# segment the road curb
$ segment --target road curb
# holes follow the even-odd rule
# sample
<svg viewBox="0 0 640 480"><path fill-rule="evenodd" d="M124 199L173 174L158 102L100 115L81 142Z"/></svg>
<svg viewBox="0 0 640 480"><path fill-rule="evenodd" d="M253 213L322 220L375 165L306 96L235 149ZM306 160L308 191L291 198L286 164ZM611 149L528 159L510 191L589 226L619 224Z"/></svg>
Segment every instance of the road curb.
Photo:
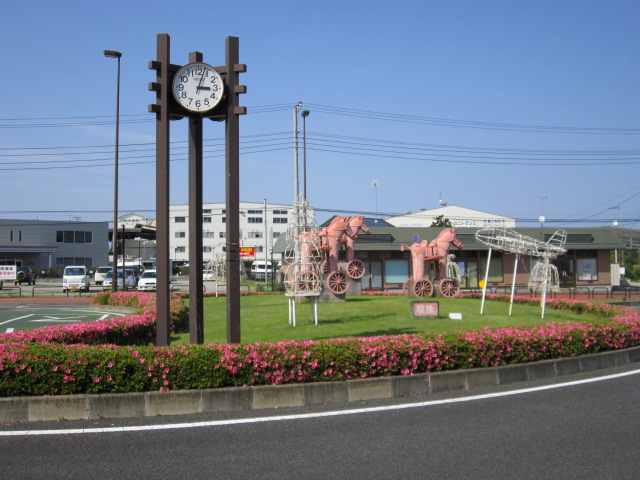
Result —
<svg viewBox="0 0 640 480"><path fill-rule="evenodd" d="M640 362L640 346L628 349L605 352L591 355L496 367L388 377L378 377L340 382L324 382L291 384L275 386L237 387L215 389L92 395L88 394L41 397L16 397L0 399L0 422L97 419L102 418L127 418L148 416L249 411L270 408L296 407L320 405L340 405L369 400L419 396L491 386L506 385L548 378L554 378L572 374L632 364Z"/></svg>

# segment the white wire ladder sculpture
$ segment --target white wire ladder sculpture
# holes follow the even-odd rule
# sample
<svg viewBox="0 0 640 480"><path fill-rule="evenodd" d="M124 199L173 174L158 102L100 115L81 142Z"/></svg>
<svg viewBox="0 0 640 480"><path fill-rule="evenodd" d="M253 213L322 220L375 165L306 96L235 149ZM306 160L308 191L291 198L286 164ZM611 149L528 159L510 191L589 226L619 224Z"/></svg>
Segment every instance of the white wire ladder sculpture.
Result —
<svg viewBox="0 0 640 480"><path fill-rule="evenodd" d="M475 237L477 241L490 247L488 255L482 297L481 314L483 314L492 249L515 254L514 272L512 283L509 315L511 315L513 303L518 262L520 255L527 255L533 258L542 259L534 267L529 280L529 288L535 290L540 289L542 294L541 305L543 319L544 317L547 291L559 291L559 276L557 268L550 261L567 252L565 247L567 234L565 230L557 230L546 243L518 233L505 227L489 227L477 231Z"/></svg>

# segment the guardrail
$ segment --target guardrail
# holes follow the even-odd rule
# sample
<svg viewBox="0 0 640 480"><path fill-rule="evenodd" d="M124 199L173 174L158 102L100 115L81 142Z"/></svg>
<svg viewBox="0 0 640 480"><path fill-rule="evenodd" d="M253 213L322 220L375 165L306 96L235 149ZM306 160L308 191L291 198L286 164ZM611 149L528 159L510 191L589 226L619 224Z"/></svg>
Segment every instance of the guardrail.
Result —
<svg viewBox="0 0 640 480"><path fill-rule="evenodd" d="M22 287L16 286L12 286L6 287L8 286L3 286L3 287L0 291L0 295L6 296L8 297L13 295L14 294L8 291L12 290L18 290L18 297L22 297Z"/></svg>

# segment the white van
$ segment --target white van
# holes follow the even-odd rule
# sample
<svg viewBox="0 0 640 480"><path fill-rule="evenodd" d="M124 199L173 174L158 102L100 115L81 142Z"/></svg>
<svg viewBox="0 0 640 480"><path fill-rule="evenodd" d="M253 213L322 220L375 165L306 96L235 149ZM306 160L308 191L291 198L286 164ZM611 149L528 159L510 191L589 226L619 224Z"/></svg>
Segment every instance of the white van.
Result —
<svg viewBox="0 0 640 480"><path fill-rule="evenodd" d="M251 271L251 278L258 281L265 281L265 275L267 275L273 279L274 272L270 261L263 261L257 260L252 263L250 271Z"/></svg>
<svg viewBox="0 0 640 480"><path fill-rule="evenodd" d="M89 291L90 279L89 275L91 272L84 266L68 266L64 268L63 279L63 292L66 292L70 290L82 290Z"/></svg>

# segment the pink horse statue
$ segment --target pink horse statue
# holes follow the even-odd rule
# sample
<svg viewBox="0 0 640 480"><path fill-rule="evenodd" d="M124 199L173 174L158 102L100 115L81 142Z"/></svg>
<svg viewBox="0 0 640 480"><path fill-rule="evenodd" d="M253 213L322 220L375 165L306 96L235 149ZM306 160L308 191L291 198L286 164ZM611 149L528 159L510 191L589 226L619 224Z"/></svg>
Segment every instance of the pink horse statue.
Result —
<svg viewBox="0 0 640 480"><path fill-rule="evenodd" d="M343 216L336 216L327 227L322 230L319 235L320 241L320 245L319 249L325 253L326 257L326 271L328 275L326 280L326 284L329 290L335 294L339 295L345 293L349 286L349 282L344 272L340 271L339 267L338 256L341 243L344 236L351 236L348 225L349 221L349 217Z"/></svg>
<svg viewBox="0 0 640 480"><path fill-rule="evenodd" d="M463 249L464 247L462 243L457 238L455 234L456 228L444 228L435 240L429 243L429 247L431 250L431 255L435 257L439 257L437 260L437 274L436 278L440 280L446 278L446 259L452 244L459 249Z"/></svg>
<svg viewBox="0 0 640 480"><path fill-rule="evenodd" d="M346 267L347 275L353 279L358 279L363 277L365 273L365 267L363 262L355 258L355 252L354 245L360 231L369 234L371 233L370 229L364 224L364 215L353 215L348 221L346 235L343 236L341 242L345 245L347 265Z"/></svg>
<svg viewBox="0 0 640 480"><path fill-rule="evenodd" d="M334 272L339 270L338 257L339 250L342 240L345 235L349 236L348 227L349 217L343 216L336 216L327 227L322 230L319 235L320 241L320 249L327 253L327 258L328 272Z"/></svg>
<svg viewBox="0 0 640 480"><path fill-rule="evenodd" d="M433 261L437 262L436 280L439 280L439 288L442 295L448 297L455 296L459 291L458 279L446 278L446 259L450 248L452 244L461 250L464 246L456 237L454 228L445 228L432 242L428 243L427 240L419 241L417 235L412 246L401 244L401 251L407 249L411 251L412 261L412 278L406 281L402 288L407 294L410 282L414 295L420 297L429 297L433 294L434 288L433 284L430 279L425 276L425 262L429 261Z"/></svg>

